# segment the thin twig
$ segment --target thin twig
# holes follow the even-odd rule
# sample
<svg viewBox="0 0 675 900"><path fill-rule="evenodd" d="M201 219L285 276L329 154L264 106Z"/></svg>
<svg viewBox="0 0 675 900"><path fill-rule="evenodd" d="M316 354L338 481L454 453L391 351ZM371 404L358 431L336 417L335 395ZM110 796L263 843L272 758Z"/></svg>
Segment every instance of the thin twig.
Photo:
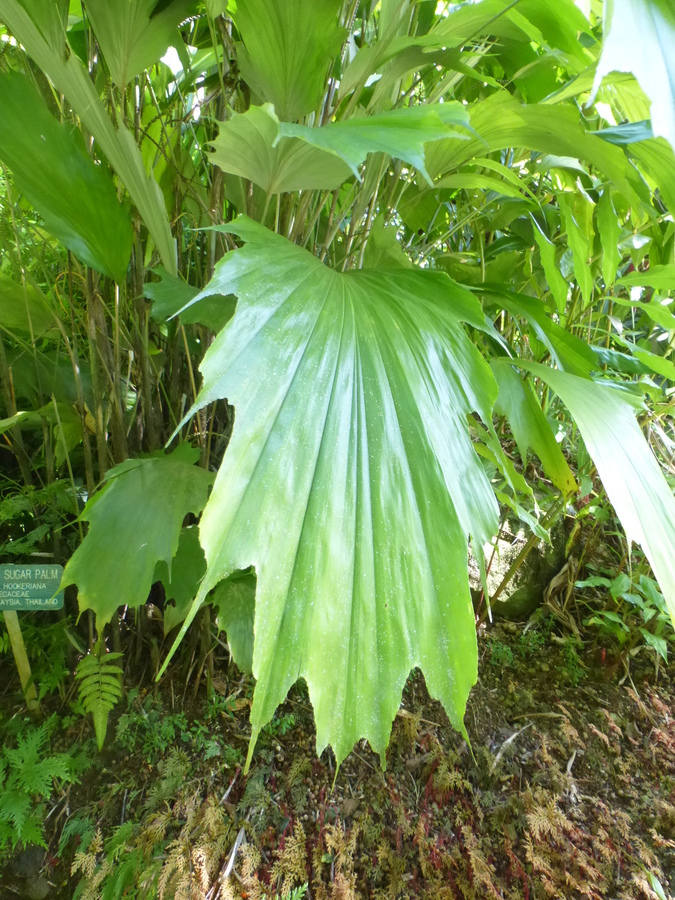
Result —
<svg viewBox="0 0 675 900"><path fill-rule="evenodd" d="M502 758L507 748L526 730L534 724L530 722L518 731L505 740L501 746L494 760L491 768L491 772L494 772Z"/></svg>

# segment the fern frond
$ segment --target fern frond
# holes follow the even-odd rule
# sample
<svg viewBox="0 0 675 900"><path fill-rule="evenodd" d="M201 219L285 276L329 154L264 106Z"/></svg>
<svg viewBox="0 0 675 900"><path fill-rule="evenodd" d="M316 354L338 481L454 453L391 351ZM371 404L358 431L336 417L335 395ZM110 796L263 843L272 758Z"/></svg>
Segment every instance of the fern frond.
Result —
<svg viewBox="0 0 675 900"><path fill-rule="evenodd" d="M42 750L48 739L51 728L51 723L49 720L38 727L32 729L17 738L17 748L5 748L4 755L10 766L16 770L26 770L37 764Z"/></svg>
<svg viewBox="0 0 675 900"><path fill-rule="evenodd" d="M59 840L58 856L62 856L66 849L70 840L76 837L80 839L79 843L80 847L87 847L91 841L94 835L94 824L88 816L75 814L70 817L66 822L62 830Z"/></svg>
<svg viewBox="0 0 675 900"><path fill-rule="evenodd" d="M14 847L21 838L32 809L32 801L30 795L24 790L4 790L0 796L0 821L10 824L12 828L11 839Z"/></svg>
<svg viewBox="0 0 675 900"><path fill-rule="evenodd" d="M71 867L71 875L81 872L86 879L91 879L96 871L98 864L98 855L103 851L103 838L100 829L97 829L89 845L76 852Z"/></svg>
<svg viewBox="0 0 675 900"><path fill-rule="evenodd" d="M54 779L74 781L72 769L72 761L67 754L59 753L46 757L32 767L24 766L21 780L26 790L31 794L47 798L52 794Z"/></svg>
<svg viewBox="0 0 675 900"><path fill-rule="evenodd" d="M272 867L271 876L272 881L282 882L281 895L287 897L292 894L298 882L301 884L306 881L307 869L306 835L302 825L299 821L295 826L293 834L286 839L285 846L277 855L277 859Z"/></svg>
<svg viewBox="0 0 675 900"><path fill-rule="evenodd" d="M84 711L92 714L99 752L102 749L105 739L109 714L122 696L122 687L120 679L123 670L112 661L122 657L122 653L113 653L101 654L99 646L91 653L79 661L75 678L80 681L79 695Z"/></svg>
<svg viewBox="0 0 675 900"><path fill-rule="evenodd" d="M18 785L26 794L47 798L52 792L54 779L72 779L72 761L67 754L60 753L41 758L43 749L48 740L52 727L51 719L40 726L18 737L17 748L4 748L4 761L7 765L5 786L6 790Z"/></svg>
<svg viewBox="0 0 675 900"><path fill-rule="evenodd" d="M20 843L24 848L33 845L44 847L46 849L48 845L45 839L43 824L44 809L40 808L31 812L23 822L20 829L17 829L14 839L14 845Z"/></svg>

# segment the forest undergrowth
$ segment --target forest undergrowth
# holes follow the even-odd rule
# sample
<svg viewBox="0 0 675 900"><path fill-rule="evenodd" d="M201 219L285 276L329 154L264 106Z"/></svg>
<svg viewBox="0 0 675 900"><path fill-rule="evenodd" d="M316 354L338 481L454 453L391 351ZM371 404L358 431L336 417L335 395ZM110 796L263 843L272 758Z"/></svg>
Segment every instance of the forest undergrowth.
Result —
<svg viewBox="0 0 675 900"><path fill-rule="evenodd" d="M67 715L57 693L44 703L50 733L43 757L49 762L64 754L77 761L77 776L56 782L42 809L46 850L32 847L10 854L2 878L2 897L98 898L103 897L249 898L306 897L321 900L430 898L661 898L675 875L675 726L672 664L658 667L645 655L617 674L611 656L592 639L580 641L561 630L553 616L542 611L529 626L503 621L480 628L480 678L468 704L467 725L471 749L451 727L440 704L429 699L421 674L413 675L406 686L383 773L368 746L358 746L336 773L330 749L317 759L312 714L304 684L298 684L261 737L248 776L241 774L248 741L251 682L223 657L216 662L213 697L193 696L176 669L158 692L146 678L128 693L111 722L111 739L100 758L96 753L92 730L83 718ZM16 704L18 685L4 656L3 743L7 749L26 728L25 711Z"/></svg>

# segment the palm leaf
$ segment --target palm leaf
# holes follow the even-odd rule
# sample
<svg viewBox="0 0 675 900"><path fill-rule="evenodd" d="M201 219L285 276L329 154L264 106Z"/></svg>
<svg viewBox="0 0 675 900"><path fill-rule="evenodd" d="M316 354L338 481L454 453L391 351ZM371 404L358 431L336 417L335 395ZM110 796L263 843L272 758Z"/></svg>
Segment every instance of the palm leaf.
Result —
<svg viewBox="0 0 675 900"><path fill-rule="evenodd" d="M322 97L325 79L330 63L338 53L347 32L337 23L341 0L283 0L238 0L233 17L244 44L238 46L238 62L245 79L262 101L271 101L282 120L293 121L317 109Z"/></svg>
<svg viewBox="0 0 675 900"><path fill-rule="evenodd" d="M66 97L102 149L135 203L153 239L164 264L171 274L176 274L176 251L163 198L159 186L153 177L146 172L140 151L131 133L121 123L115 128L95 88L79 58L65 43L65 33L57 43L53 29L48 32L46 38L39 28L40 18L32 3L30 13L16 0L0 0L0 18L10 29L36 63ZM38 155L35 164L39 166L41 161Z"/></svg>
<svg viewBox="0 0 675 900"><path fill-rule="evenodd" d="M672 551L675 546L675 497L641 431L635 417L635 404L624 399L616 388L606 384L601 384L537 364L520 360L518 365L536 374L553 389L568 408L580 430L588 450L596 465L606 491L625 530L629 545L634 541L640 545L651 564L669 609L671 617L675 623L675 558Z"/></svg>
<svg viewBox="0 0 675 900"><path fill-rule="evenodd" d="M188 513L199 514L204 507L213 475L193 465L200 453L182 444L171 455L126 461L108 472L104 488L89 500L81 517L90 523L88 533L69 561L64 571L61 585L78 584L79 610L94 609L100 627L107 623L121 604L137 607L145 602L155 577L155 567L160 560L168 566L168 579L171 580L171 562L178 549L183 521Z"/></svg>
<svg viewBox="0 0 675 900"><path fill-rule="evenodd" d="M297 678L305 677L316 713L318 751L331 744L340 762L362 736L383 756L406 677L415 666L423 670L431 694L442 701L454 725L465 734L462 719L468 693L476 678L476 645L467 571L467 540L470 534L479 548L497 527L497 502L470 440L466 418L475 410L488 426L497 390L489 368L463 331L462 321L484 328L483 312L470 294L439 273L397 269L336 273L304 250L243 217L225 228L249 242L224 258L204 293L233 293L239 298L235 316L210 348L202 365L204 383L197 406L225 396L236 409L234 433L200 524L200 537L208 569L183 633L209 591L230 574L254 565L257 577L253 671L258 681L252 708L253 742Z"/></svg>

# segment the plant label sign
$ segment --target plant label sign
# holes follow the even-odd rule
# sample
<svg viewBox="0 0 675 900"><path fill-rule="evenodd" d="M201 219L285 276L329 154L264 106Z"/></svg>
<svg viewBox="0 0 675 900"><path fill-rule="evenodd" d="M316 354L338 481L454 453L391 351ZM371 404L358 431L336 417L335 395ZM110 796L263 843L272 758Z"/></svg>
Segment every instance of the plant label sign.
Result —
<svg viewBox="0 0 675 900"><path fill-rule="evenodd" d="M64 604L64 593L58 591L63 572L63 566L52 564L35 564L31 565L17 564L0 566L0 611L15 610L29 611L34 610L52 610L61 609Z"/></svg>

